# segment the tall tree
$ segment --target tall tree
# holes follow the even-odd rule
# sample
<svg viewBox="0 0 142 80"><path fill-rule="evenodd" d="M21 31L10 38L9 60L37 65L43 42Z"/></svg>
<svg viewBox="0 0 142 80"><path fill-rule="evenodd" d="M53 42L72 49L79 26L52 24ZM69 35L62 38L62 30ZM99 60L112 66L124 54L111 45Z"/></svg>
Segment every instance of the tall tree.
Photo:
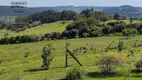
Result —
<svg viewBox="0 0 142 80"><path fill-rule="evenodd" d="M132 25L133 19L134 18L130 18L130 25Z"/></svg>
<svg viewBox="0 0 142 80"><path fill-rule="evenodd" d="M61 20L73 20L76 15L77 17L77 13L72 10L64 10L61 14Z"/></svg>
<svg viewBox="0 0 142 80"><path fill-rule="evenodd" d="M114 17L114 19L119 21L120 19L120 15L119 14L115 14Z"/></svg>
<svg viewBox="0 0 142 80"><path fill-rule="evenodd" d="M89 9L87 9L83 10L80 14L81 15L84 17L89 18L90 17L94 18L95 16L95 14L93 8Z"/></svg>

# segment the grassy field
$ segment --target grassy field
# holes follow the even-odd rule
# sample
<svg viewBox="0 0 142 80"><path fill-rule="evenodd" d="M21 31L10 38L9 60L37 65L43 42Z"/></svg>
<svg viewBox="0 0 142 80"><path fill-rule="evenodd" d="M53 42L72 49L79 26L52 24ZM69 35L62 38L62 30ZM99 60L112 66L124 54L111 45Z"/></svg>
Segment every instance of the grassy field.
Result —
<svg viewBox="0 0 142 80"><path fill-rule="evenodd" d="M43 24L43 25L38 27L27 29L24 31L17 33L16 32L8 31L4 29L5 30L0 30L0 38L4 37L4 34L7 33L9 34L8 37L20 35L30 35L34 34L37 35L46 33L57 32L62 32L66 29L65 28L67 25L72 23L72 21L65 21L65 24L62 24L62 21L60 21L56 22L47 24Z"/></svg>
<svg viewBox="0 0 142 80"><path fill-rule="evenodd" d="M124 80L125 78L128 74L128 64L125 62L128 62L132 60L136 61L140 59L140 55L135 53L137 52L139 52L142 48L142 47L138 48L132 48L132 44L133 45L135 40L142 40L142 36L136 36L126 40L122 37L110 36L112 37L108 37L88 38L85 39L83 38L78 39L62 40L45 41L41 42L30 43L20 44L4 45L0 45L0 62L1 60L0 69L0 79L3 80L55 80L58 78L63 78L67 72L71 69L75 67L79 68L85 72L83 80ZM100 76L98 67L96 63L101 56L103 55L107 55L108 54L117 55L122 57L123 58L125 63L124 63L122 67L117 69L116 72L117 76L107 77ZM76 55L79 60L83 65L81 68L70 56L69 59L69 66L68 68L64 68L65 62L65 42L69 42L70 44L70 50L83 46L90 47L86 44L93 44L97 49L97 51L89 51L88 53L84 54L80 54ZM48 43L51 43L56 49L53 54L54 56L53 63L52 61L51 66L49 70L40 70L42 63L41 55L43 46ZM127 48L121 52L123 53L118 53L117 50L110 51L106 53L100 51L114 40L116 42L112 45L116 46L119 40L125 41L124 42L124 46ZM131 80L141 80L142 78L142 73L138 74L134 73L131 73ZM135 50L135 52L134 56L132 57L125 57L128 55L128 51L130 50ZM30 54L28 58L26 60L24 57L24 53L26 52L30 52ZM132 64L132 69L136 69L135 68Z"/></svg>

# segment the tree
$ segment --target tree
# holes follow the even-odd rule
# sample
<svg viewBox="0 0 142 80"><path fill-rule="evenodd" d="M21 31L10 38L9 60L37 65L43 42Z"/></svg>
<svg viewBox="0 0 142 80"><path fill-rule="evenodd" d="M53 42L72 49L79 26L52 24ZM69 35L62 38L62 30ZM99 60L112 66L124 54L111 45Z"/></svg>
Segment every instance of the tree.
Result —
<svg viewBox="0 0 142 80"><path fill-rule="evenodd" d="M77 13L72 10L64 10L63 12L62 10L61 16L61 20L73 20L76 15L77 17Z"/></svg>
<svg viewBox="0 0 142 80"><path fill-rule="evenodd" d="M119 41L118 48L118 52L120 52L124 49L124 45L122 41Z"/></svg>
<svg viewBox="0 0 142 80"><path fill-rule="evenodd" d="M102 35L102 33L99 29L95 28L97 29L92 29L89 34L90 34L90 37L98 37Z"/></svg>
<svg viewBox="0 0 142 80"><path fill-rule="evenodd" d="M87 33L83 33L83 37L86 38L90 35Z"/></svg>
<svg viewBox="0 0 142 80"><path fill-rule="evenodd" d="M86 9L84 10L79 14L86 18L91 18L89 17L94 18L95 16L95 14L93 8L90 9Z"/></svg>
<svg viewBox="0 0 142 80"><path fill-rule="evenodd" d="M51 50L53 49L51 44L48 44L44 46L42 50L42 55L41 56L43 60L43 65L40 67L42 67L46 70L48 70L53 59L52 55L52 51Z"/></svg>
<svg viewBox="0 0 142 80"><path fill-rule="evenodd" d="M103 28L102 31L104 34L108 36L109 32L110 34L111 28L110 26L107 26Z"/></svg>
<svg viewBox="0 0 142 80"><path fill-rule="evenodd" d="M114 17L114 19L119 21L120 19L120 15L119 14L115 14Z"/></svg>
<svg viewBox="0 0 142 80"><path fill-rule="evenodd" d="M62 37L74 38L75 36L84 37L84 34L86 37L86 32L88 37L91 32L89 31L92 31L94 29L95 31L95 29L99 24L99 23L96 19L92 18L88 18L86 19L81 19L76 21L71 24L70 24L67 26L65 31L63 31L62 35L64 36Z"/></svg>
<svg viewBox="0 0 142 80"><path fill-rule="evenodd" d="M96 11L94 12L95 16L95 19L99 21L104 21L102 22L109 20L113 18L111 16L104 13L100 11Z"/></svg>
<svg viewBox="0 0 142 80"><path fill-rule="evenodd" d="M51 34L51 38L52 40L57 39L61 39L61 33L59 32L52 32Z"/></svg>
<svg viewBox="0 0 142 80"><path fill-rule="evenodd" d="M134 18L130 18L130 25L132 25L133 19Z"/></svg>
<svg viewBox="0 0 142 80"><path fill-rule="evenodd" d="M27 21L27 17L18 17L15 19L15 23L20 24L25 24Z"/></svg>
<svg viewBox="0 0 142 80"><path fill-rule="evenodd" d="M47 10L49 11L37 12L28 16L28 21L31 22L37 21L41 21L41 23L47 23L52 22L59 21L61 17L61 13L54 10Z"/></svg>
<svg viewBox="0 0 142 80"><path fill-rule="evenodd" d="M137 29L133 28L131 29L127 28L129 29L123 29L122 33L124 37L125 36L129 36L128 37L136 35L138 33Z"/></svg>
<svg viewBox="0 0 142 80"><path fill-rule="evenodd" d="M9 42L8 35L10 34L6 33L4 35L5 40L5 44L9 44Z"/></svg>

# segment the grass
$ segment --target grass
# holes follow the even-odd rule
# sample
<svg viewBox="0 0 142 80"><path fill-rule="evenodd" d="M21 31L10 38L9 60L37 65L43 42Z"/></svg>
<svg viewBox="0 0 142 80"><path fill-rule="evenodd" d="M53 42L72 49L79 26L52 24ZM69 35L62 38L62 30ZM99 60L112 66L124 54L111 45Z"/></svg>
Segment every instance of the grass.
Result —
<svg viewBox="0 0 142 80"><path fill-rule="evenodd" d="M79 68L85 72L87 74L83 76L83 80L124 80L125 78L128 74L128 67L129 67L127 63L124 63L122 67L117 69L115 75L111 76L99 76L101 75L98 68L96 63L101 56L107 54L113 54L111 55L117 54L123 57L124 61L127 62L134 60L135 61L139 60L141 58L140 55L136 54L136 53L140 51L142 47L138 48L132 48L132 44L133 45L135 40L142 40L141 36L136 36L126 40L125 41L124 37L112 36L107 37L89 38L84 39L84 38L75 39L63 40L58 40L48 41L36 42L30 43L18 44L0 45L0 62L1 60L0 67L0 79L5 80L55 80L58 78L63 78L69 70L74 68L75 67ZM13 36L22 35L30 35L34 34L36 35L53 32L60 32L64 31L66 26L71 23L73 22L71 21L67 21L63 26L62 21L57 22L53 23L43 25L43 26L25 30L25 31L17 33L15 32L4 30L0 30L0 38L4 37L4 33L9 33L9 37ZM80 54L76 55L76 56L83 65L82 67L79 66L75 60L70 57L69 58L68 63L69 61L69 66L68 68L64 68L65 62L65 42L69 42L70 44L70 50L84 46L89 47L87 44L93 44L97 49L97 51L89 51L88 53L84 54ZM49 70L43 70L41 69L42 61L41 55L43 46L47 44L47 43L51 43L56 49L56 50L53 55L54 57L53 61ZM123 53L118 53L117 50L113 50L106 53L102 52L101 50L111 43L112 41L116 42L112 45L115 46L118 44L119 40L123 41L126 48L126 49L121 52ZM131 79L134 80L140 80L142 76L142 73L137 74L135 73L131 73ZM135 51L135 55L132 57L125 57L129 54L128 53L129 50L133 50ZM24 58L25 52L30 52L29 57L26 59ZM122 20L125 22L129 24L129 20ZM142 21L138 21L134 20L134 23L140 22ZM135 66L132 65L132 69L136 70L135 69ZM111 20L107 22L111 22L116 20Z"/></svg>
<svg viewBox="0 0 142 80"><path fill-rule="evenodd" d="M123 80L128 73L127 74L128 69L128 65L125 63L122 68L117 69L116 72L117 75L109 77L107 77L97 76L100 74L96 62L99 58L101 56L107 54L118 54L124 58L124 61L136 60L140 59L140 55L135 54L135 56L129 58L125 56L128 54L128 50L132 49L136 52L142 49L140 48L134 48L130 47L136 39L137 40L142 40L141 38L142 36L136 36L131 38L127 40L122 40L127 48L126 50L122 51L121 55L120 53L119 53L115 50L107 52L108 53L101 52L102 48L106 47L106 46L111 43L114 39L115 41L114 45L118 44L116 43L123 37L110 36L112 37L87 38L85 39L83 38L77 39L63 40L59 40L47 41L31 43L19 44L4 45L0 45L0 60L2 60L2 62L0 65L0 79L5 80L20 80L18 79L27 80L54 80L58 78L63 78L69 70L75 67L77 67L83 70L87 73L86 74L83 79L86 80ZM70 57L69 58L69 66L68 68L64 68L65 62L65 43L67 40L70 44L70 49L72 50L79 47L84 46L89 46L86 44L93 44L97 49L97 51L89 51L88 53L84 54L80 54L76 55L79 60L83 65L84 66L80 67L75 60ZM51 43L56 49L56 50L53 55L54 57L53 61L49 70L41 70L42 60L41 58L42 48L46 43ZM142 73L138 74L132 73L132 80L140 80L141 76L142 78ZM26 52L30 52L29 56L27 59L27 61L24 57L24 53ZM132 65L132 69L135 69L134 65L133 67Z"/></svg>
<svg viewBox="0 0 142 80"><path fill-rule="evenodd" d="M62 21L60 21L56 22L47 24L43 24L43 25L38 27L27 29L24 31L18 33L10 31L4 30L6 29L0 30L0 38L4 37L4 34L7 33L9 34L8 37L20 35L30 35L34 34L37 35L46 33L57 32L62 32L66 29L65 28L67 25L72 23L72 21L65 21L65 24L62 24Z"/></svg>

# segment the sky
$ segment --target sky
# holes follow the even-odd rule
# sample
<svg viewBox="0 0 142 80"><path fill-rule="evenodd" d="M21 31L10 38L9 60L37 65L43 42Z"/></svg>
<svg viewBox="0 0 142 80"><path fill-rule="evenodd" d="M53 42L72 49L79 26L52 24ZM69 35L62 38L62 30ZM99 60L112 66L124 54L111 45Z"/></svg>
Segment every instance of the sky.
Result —
<svg viewBox="0 0 142 80"><path fill-rule="evenodd" d="M129 5L142 7L142 0L1 0L0 3L0 5L10 5L12 1L13 3L13 1L20 2L27 2L27 6L30 7L41 7L56 6L114 6Z"/></svg>

